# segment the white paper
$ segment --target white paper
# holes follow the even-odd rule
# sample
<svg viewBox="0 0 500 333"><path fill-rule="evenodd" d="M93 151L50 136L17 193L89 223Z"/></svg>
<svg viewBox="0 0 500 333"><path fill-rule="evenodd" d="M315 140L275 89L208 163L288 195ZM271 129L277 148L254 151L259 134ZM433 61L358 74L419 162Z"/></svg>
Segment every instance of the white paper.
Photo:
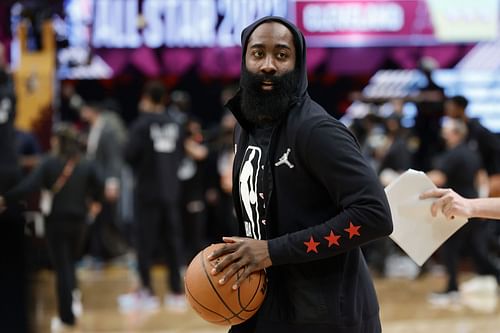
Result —
<svg viewBox="0 0 500 333"><path fill-rule="evenodd" d="M408 256L420 266L452 235L466 223L468 219L456 217L452 220L445 217L440 211L436 217L432 217L430 208L435 199L427 199L423 200L419 199L419 195L423 192L432 189L436 187L425 173L410 169L401 175L386 187L385 190L390 206L394 227L394 231L389 237L395 242L406 252Z"/></svg>

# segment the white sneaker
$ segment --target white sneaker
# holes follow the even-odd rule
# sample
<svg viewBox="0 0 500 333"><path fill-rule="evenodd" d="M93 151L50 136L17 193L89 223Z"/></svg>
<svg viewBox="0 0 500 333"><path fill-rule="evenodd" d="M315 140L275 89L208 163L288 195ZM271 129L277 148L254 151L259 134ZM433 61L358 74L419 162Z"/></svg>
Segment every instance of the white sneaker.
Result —
<svg viewBox="0 0 500 333"><path fill-rule="evenodd" d="M81 300L82 296L81 295L81 291L77 289L74 289L72 293L72 311L76 318L77 317L78 318L82 316L83 312L83 306Z"/></svg>
<svg viewBox="0 0 500 333"><path fill-rule="evenodd" d="M435 293L431 293L428 297L428 302L433 305L439 307L448 307L450 306L459 304L460 300L460 295L458 291L451 291L449 292Z"/></svg>
<svg viewBox="0 0 500 333"><path fill-rule="evenodd" d="M164 304L167 309L168 310L173 312L182 313L186 312L188 308L186 298L184 294L168 294L170 295L166 295L164 300Z"/></svg>
<svg viewBox="0 0 500 333"><path fill-rule="evenodd" d="M72 332L74 327L75 326L69 325L68 325L62 322L59 317L52 317L51 322L50 328L52 333L68 332Z"/></svg>
<svg viewBox="0 0 500 333"><path fill-rule="evenodd" d="M471 279L461 284L459 288L462 293L469 293L485 295L496 295L498 286L497 285L497 281L495 277L488 275L478 276Z"/></svg>
<svg viewBox="0 0 500 333"><path fill-rule="evenodd" d="M121 295L118 298L118 302L119 308L121 312L144 311L155 311L159 309L159 302L157 297L153 296L147 291L139 291L135 292Z"/></svg>

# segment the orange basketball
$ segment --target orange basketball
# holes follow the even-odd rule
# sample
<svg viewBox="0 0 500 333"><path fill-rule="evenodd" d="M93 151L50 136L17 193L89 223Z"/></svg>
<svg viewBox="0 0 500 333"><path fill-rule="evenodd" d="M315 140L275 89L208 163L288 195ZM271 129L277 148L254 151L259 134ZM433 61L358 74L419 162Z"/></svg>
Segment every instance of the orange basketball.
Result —
<svg viewBox="0 0 500 333"><path fill-rule="evenodd" d="M185 288L187 300L195 311L205 320L212 323L222 325L235 325L245 321L254 315L262 303L264 299L266 291L266 278L264 270L252 273L245 281L241 283L238 290L233 290L232 287L241 271L223 285L217 283L224 274L220 273L214 276L210 273L213 267L224 258L222 256L210 262L207 258L213 251L223 246L225 244L213 244L201 251L191 262L186 271L185 278Z"/></svg>

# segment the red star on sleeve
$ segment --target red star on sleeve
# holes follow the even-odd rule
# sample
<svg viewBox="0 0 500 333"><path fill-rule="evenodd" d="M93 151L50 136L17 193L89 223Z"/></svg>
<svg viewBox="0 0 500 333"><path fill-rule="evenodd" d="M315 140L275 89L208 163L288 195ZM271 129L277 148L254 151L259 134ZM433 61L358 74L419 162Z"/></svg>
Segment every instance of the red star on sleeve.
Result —
<svg viewBox="0 0 500 333"><path fill-rule="evenodd" d="M312 236L311 235L309 242L304 242L304 246L305 244L307 246L307 250L306 254L307 253L314 251L312 252L318 253L317 246L321 243L319 242L315 242Z"/></svg>
<svg viewBox="0 0 500 333"><path fill-rule="evenodd" d="M329 236L324 237L328 242L328 247L330 247L333 245L340 246L339 242L338 241L341 236L339 235L335 235L332 229L329 235Z"/></svg>
<svg viewBox="0 0 500 333"><path fill-rule="evenodd" d="M349 228L343 230L349 233L349 239L351 239L355 236L360 236L359 229L362 227L360 226L356 226L351 223L353 222L349 222Z"/></svg>

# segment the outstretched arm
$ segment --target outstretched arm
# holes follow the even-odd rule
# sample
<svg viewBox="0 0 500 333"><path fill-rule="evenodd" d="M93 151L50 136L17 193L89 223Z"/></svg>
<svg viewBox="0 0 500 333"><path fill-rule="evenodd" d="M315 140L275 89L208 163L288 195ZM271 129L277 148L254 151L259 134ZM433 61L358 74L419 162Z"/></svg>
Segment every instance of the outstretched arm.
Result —
<svg viewBox="0 0 500 333"><path fill-rule="evenodd" d="M467 218L483 218L500 219L500 198L488 198L470 199L464 198L452 190L450 189L434 189L425 192L420 195L420 199L437 198L431 206L431 212L433 216L437 215L438 211L440 211L448 218L454 218L454 216L459 216Z"/></svg>

